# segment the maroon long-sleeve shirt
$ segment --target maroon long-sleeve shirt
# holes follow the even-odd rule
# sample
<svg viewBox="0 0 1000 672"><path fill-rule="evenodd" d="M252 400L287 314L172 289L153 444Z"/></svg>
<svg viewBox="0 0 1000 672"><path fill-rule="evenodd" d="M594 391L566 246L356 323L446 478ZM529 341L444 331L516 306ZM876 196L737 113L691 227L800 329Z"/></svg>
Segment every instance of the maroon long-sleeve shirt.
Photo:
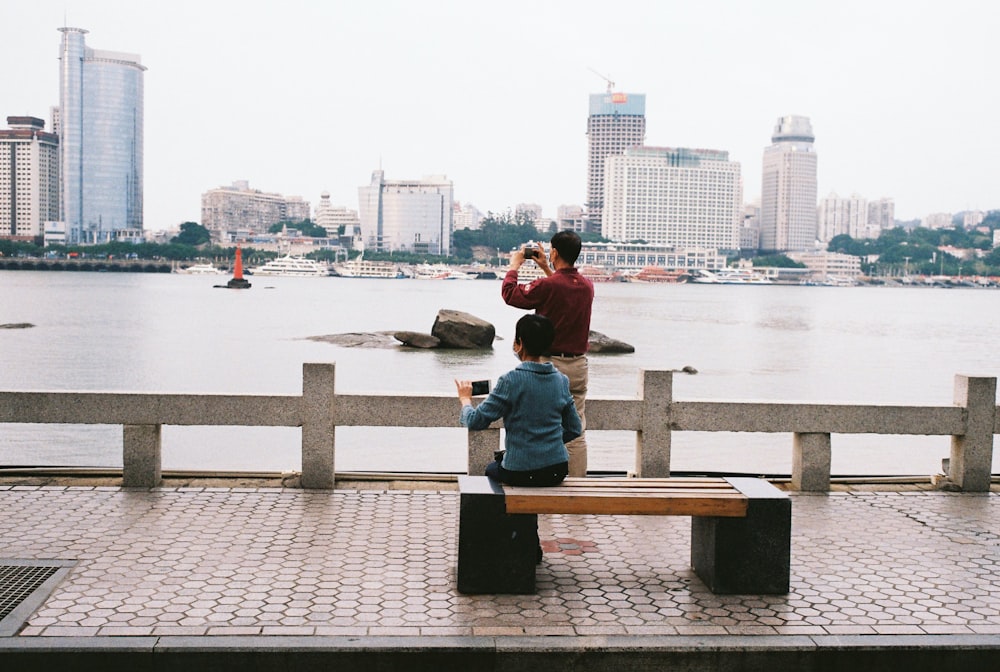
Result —
<svg viewBox="0 0 1000 672"><path fill-rule="evenodd" d="M555 329L555 338L550 351L556 353L585 354L588 350L591 315L594 291L592 282L580 274L575 267L556 269L551 276L539 278L526 285L518 284L518 270L509 270L503 281L501 292L505 303L516 308L531 309L552 321Z"/></svg>

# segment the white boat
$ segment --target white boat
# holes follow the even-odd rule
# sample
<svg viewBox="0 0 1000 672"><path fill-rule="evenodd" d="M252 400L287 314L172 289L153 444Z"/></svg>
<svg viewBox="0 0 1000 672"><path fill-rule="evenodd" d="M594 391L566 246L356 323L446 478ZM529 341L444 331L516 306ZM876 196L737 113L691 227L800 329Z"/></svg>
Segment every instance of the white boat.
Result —
<svg viewBox="0 0 1000 672"><path fill-rule="evenodd" d="M173 273L196 275L222 275L226 273L210 264L195 264L187 267L174 269Z"/></svg>
<svg viewBox="0 0 1000 672"><path fill-rule="evenodd" d="M707 270L699 269L693 279L693 283L706 284L773 284L770 278L758 272L747 269L729 269L727 268L712 272Z"/></svg>
<svg viewBox="0 0 1000 672"><path fill-rule="evenodd" d="M451 280L467 280L476 279L477 274L465 272L443 264L438 264L432 265L424 263L413 267L413 278L418 279Z"/></svg>
<svg viewBox="0 0 1000 672"><path fill-rule="evenodd" d="M313 260L295 256L287 255L286 256L274 259L259 267L253 269L252 274L263 276L310 277L325 277L329 275L329 269L324 265Z"/></svg>
<svg viewBox="0 0 1000 672"><path fill-rule="evenodd" d="M398 279L408 277L396 263L387 261L375 261L365 260L363 256L333 265L333 272L340 277Z"/></svg>

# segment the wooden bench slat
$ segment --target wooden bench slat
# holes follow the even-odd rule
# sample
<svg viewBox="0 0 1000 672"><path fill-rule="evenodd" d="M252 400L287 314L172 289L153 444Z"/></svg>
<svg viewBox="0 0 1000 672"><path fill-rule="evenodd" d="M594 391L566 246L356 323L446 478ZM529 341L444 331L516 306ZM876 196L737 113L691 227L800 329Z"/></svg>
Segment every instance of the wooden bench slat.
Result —
<svg viewBox="0 0 1000 672"><path fill-rule="evenodd" d="M566 486L554 491L546 491L568 495L578 493L587 494L591 493L598 494L645 496L668 496L674 494L699 494L707 496L740 495L738 491L732 488L645 488L639 489L626 486L612 487L606 487L597 489L578 486ZM530 488L512 489L505 488L505 493L529 494L526 490L530 492Z"/></svg>
<svg viewBox="0 0 1000 672"><path fill-rule="evenodd" d="M552 495L537 493L522 495L515 493L505 493L506 513L561 514L576 514L599 515L604 514L627 515L670 515L740 517L746 516L748 503L746 497L707 497L698 495L658 497L642 496L638 497L602 496L598 494Z"/></svg>

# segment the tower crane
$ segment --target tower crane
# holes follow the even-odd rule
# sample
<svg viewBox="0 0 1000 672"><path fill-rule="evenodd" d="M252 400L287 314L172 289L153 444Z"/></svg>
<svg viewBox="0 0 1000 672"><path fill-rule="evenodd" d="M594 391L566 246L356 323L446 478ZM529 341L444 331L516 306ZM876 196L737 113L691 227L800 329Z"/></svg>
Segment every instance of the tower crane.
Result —
<svg viewBox="0 0 1000 672"><path fill-rule="evenodd" d="M612 93L614 89L614 82L607 76L606 76L592 68L588 68L589 70L603 79L607 82L607 92Z"/></svg>

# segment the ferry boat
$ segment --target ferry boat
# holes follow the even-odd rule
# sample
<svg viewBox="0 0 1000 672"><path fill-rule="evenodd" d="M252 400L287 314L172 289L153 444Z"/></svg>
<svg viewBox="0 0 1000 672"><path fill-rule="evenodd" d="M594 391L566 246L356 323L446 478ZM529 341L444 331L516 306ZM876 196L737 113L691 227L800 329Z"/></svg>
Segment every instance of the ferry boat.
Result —
<svg viewBox="0 0 1000 672"><path fill-rule="evenodd" d="M598 266L581 266L577 268L579 273L594 283L609 282L620 282L625 280L622 274L615 270L610 270L606 268Z"/></svg>
<svg viewBox="0 0 1000 672"><path fill-rule="evenodd" d="M747 269L722 269L713 272L702 269L698 269L696 274L693 278L693 283L706 284L774 284L770 278L758 272Z"/></svg>
<svg viewBox="0 0 1000 672"><path fill-rule="evenodd" d="M476 279L477 275L472 273L468 273L443 264L437 264L433 265L424 263L413 267L413 278L424 280L428 279L435 280L467 280Z"/></svg>
<svg viewBox="0 0 1000 672"><path fill-rule="evenodd" d="M687 283L689 276L685 271L676 269L672 270L657 266L646 266L634 274L626 276L629 282L644 283L661 283L672 284Z"/></svg>
<svg viewBox="0 0 1000 672"><path fill-rule="evenodd" d="M363 255L354 259L339 263L333 265L333 271L338 277L359 278L401 279L408 277L397 263L386 261L376 261L364 260Z"/></svg>
<svg viewBox="0 0 1000 672"><path fill-rule="evenodd" d="M253 275L270 276L307 277L325 277L329 275L329 271L327 267L313 260L295 256L288 255L274 259L253 270Z"/></svg>
<svg viewBox="0 0 1000 672"><path fill-rule="evenodd" d="M193 265L181 268L177 268L173 270L174 273L196 275L221 275L226 273L210 264L195 264Z"/></svg>

